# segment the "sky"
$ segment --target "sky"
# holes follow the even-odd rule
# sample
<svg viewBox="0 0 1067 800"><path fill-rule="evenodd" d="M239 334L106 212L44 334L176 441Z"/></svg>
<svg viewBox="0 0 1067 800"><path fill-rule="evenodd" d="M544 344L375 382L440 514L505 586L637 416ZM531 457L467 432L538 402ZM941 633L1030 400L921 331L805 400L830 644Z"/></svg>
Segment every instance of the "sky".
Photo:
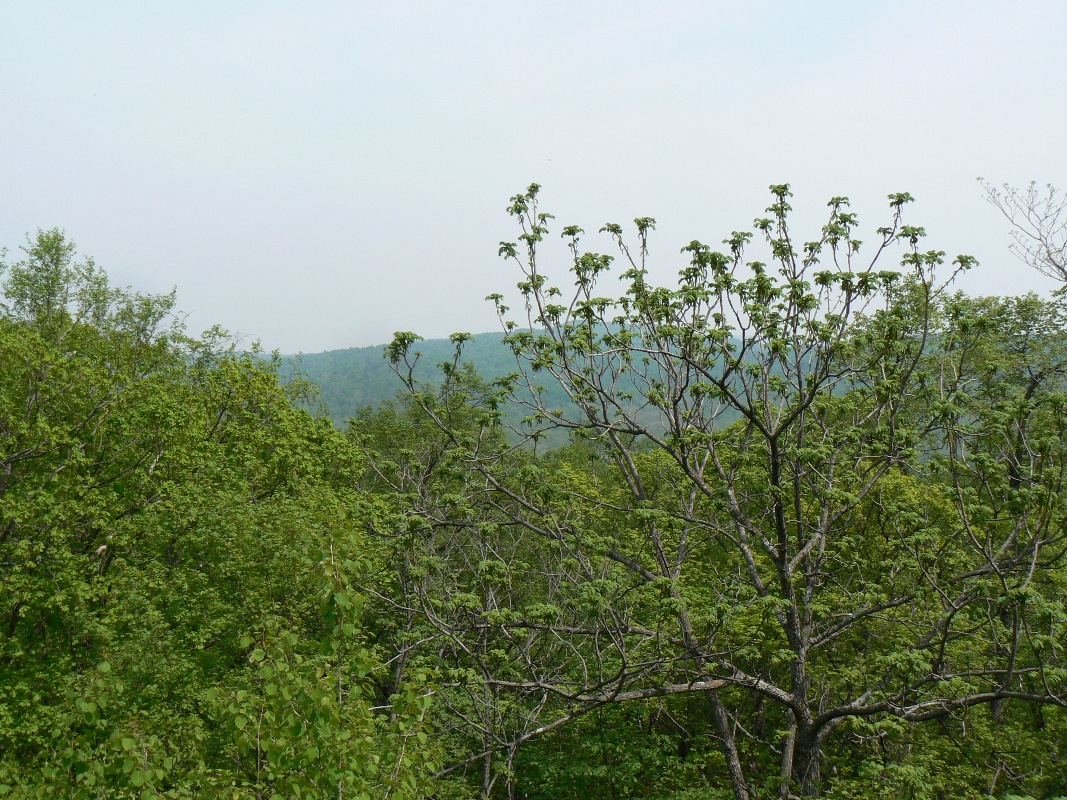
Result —
<svg viewBox="0 0 1067 800"><path fill-rule="evenodd" d="M513 288L518 276L496 256L499 242L516 238L507 200L533 182L542 184L542 209L593 232L603 224L652 215L659 221L651 243L653 279L670 284L685 261L678 249L694 238L714 245L764 212L771 184L791 183L798 239L816 239L830 196L848 195L869 241L889 219L886 194L909 191L908 222L926 227L929 248L973 255L981 262L959 285L971 293L1047 292L1053 285L1009 254L1009 225L984 199L978 176L995 183L1067 185L1066 2L903 1L645 2L582 0L535 2L245 2L65 2L0 0L0 242L12 260L35 229L60 227L119 284L152 293L177 288L178 304L194 332L218 323L249 341L289 353L381 344L401 329L432 337L497 329L488 294ZM567 261L554 235L545 270L561 277ZM610 244L589 235L582 245L606 251Z"/></svg>

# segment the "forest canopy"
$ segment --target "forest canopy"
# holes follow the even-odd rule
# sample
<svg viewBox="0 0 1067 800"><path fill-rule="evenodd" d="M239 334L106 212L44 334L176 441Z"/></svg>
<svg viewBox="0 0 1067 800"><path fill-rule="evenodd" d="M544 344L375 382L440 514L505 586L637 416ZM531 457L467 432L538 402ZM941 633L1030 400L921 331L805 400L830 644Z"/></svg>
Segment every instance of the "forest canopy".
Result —
<svg viewBox="0 0 1067 800"><path fill-rule="evenodd" d="M298 407L300 385L280 386L273 361L236 351L219 331L189 338L173 315L173 296L146 296L114 288L91 260L77 261L73 244L56 230L38 233L19 262L6 265L0 337L0 421L3 443L0 479L0 614L0 795L18 797L417 796L429 755L422 746L429 694L420 671L405 672L402 685L383 677L382 652L364 628L359 583L379 571L363 540L363 530L378 511L357 489L364 462L348 438Z"/></svg>
<svg viewBox="0 0 1067 800"><path fill-rule="evenodd" d="M472 336L455 333L447 356L424 357L418 335L401 331L383 353L396 378L396 399L358 412L342 432L316 409L314 385L280 378L280 359L239 350L220 329L190 337L174 315L174 298L119 290L57 230L40 232L4 271L0 331L0 570L0 796L531 798L1054 797L1067 795L1067 638L1064 469L1067 456L1067 337L1063 296L971 297L953 283L974 260L928 248L925 231L906 220L909 194L891 194L886 222L863 241L846 197L831 199L825 224L805 241L792 232L789 186L771 186L771 204L749 230L732 232L718 249L696 240L684 246L676 285L659 287L650 278L655 219L599 228L608 252L588 252L581 227L554 226L534 184L509 202L518 237L499 250L518 278L518 314L494 294L508 360L481 375L466 356ZM563 236L566 263L545 252L549 237Z"/></svg>

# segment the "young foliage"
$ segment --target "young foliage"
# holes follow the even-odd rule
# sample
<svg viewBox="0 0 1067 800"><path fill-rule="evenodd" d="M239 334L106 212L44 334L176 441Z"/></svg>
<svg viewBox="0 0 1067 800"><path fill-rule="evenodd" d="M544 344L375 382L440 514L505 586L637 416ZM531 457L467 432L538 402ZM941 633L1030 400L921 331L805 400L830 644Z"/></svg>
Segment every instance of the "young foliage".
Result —
<svg viewBox="0 0 1067 800"><path fill-rule="evenodd" d="M603 226L618 255L582 251L578 226L565 226L573 288L553 285L541 264L551 216L540 212L536 184L508 206L522 234L499 250L520 274L523 324L510 319L501 295L492 296L516 362L515 374L488 387L461 368L462 340L435 393L419 386L413 334L399 335L387 353L438 443L432 459L413 462L402 472L371 462L413 505L399 576L405 606L449 677L441 694L476 754L456 757L451 772L481 760L484 797L500 775L511 794L522 777L524 744L608 707L680 696L702 704L709 742L701 775L739 798L814 796L866 786L895 770L904 797L980 786L988 771L1023 791L1034 784L1017 760L999 760L970 738L962 744L982 766L952 785L927 761L877 758L870 748L926 735L923 723L950 729L983 712L994 722L1065 704L1063 581L1064 347L1061 305L1035 299L976 301L947 291L953 276L974 260L924 248L925 231L903 220L908 193L890 195L891 221L863 248L846 197L830 200L828 221L811 241L801 243L791 231L789 186L773 186L767 214L725 240L723 251L693 240L675 288L655 286L649 276L651 218L638 218L633 246L617 224ZM545 456L504 445L496 409L505 401L524 404L528 441L565 429L580 445ZM557 384L571 401L567 409L546 406L541 383ZM622 295L600 288L617 260L622 262ZM900 266L882 266L897 251Z"/></svg>
<svg viewBox="0 0 1067 800"><path fill-rule="evenodd" d="M91 261L77 262L73 245L56 230L31 240L23 260L5 266L0 343L0 797L123 797L419 796L432 752L424 725L432 688L414 673L391 697L378 697L373 677L384 670L379 653L366 641L358 583L367 583L365 521L376 513L354 490L363 470L359 452L328 423L296 407L300 385L279 386L276 360L235 351L218 330L190 339L172 316L173 296L143 296L112 287Z"/></svg>

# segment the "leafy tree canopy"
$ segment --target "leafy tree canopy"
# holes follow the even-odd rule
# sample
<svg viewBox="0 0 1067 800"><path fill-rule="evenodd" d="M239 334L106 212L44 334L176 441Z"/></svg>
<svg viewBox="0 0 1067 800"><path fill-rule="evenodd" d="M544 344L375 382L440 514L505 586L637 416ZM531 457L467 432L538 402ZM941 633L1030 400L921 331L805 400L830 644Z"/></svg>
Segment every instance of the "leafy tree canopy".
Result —
<svg viewBox="0 0 1067 800"><path fill-rule="evenodd" d="M511 199L520 236L499 249L519 274L520 321L493 295L518 371L489 385L461 368L463 338L432 393L418 377L417 336L400 333L386 352L437 445L402 465L370 449L372 467L408 504L410 535L397 550L398 582L413 638L426 637L447 677L440 707L462 723L450 770L461 772L480 762L483 795L498 784L537 797L539 780L572 786L547 756L566 725L584 748L596 734L589 720L637 720L648 729L647 748L668 731L701 777L681 787L737 797L870 796L926 797L1062 791L1064 717L1064 475L1067 354L1062 300L967 297L951 290L952 277L974 260L926 248L924 230L905 221L906 193L889 196L890 220L863 246L847 198L832 198L826 224L807 242L792 233L789 186L771 186L771 204L750 230L731 233L721 250L691 241L675 288L655 286L649 277L651 218L638 218L633 242L613 223L602 227L616 254L583 251L577 225L561 229L570 250L570 280L555 283L541 253L553 218L538 208L538 185ZM505 402L524 405L528 438L566 429L577 444L546 456L517 449L496 435ZM631 750L624 768L603 737L597 747L605 763L649 775L645 756ZM541 383L557 384L572 404L558 409L545 402ZM620 261L623 294L611 296L603 280ZM1000 745L997 730L1029 745L1014 750Z"/></svg>
<svg viewBox="0 0 1067 800"><path fill-rule="evenodd" d="M363 598L356 588L373 566L361 532L380 510L355 493L362 458L330 424L295 407L299 385L279 386L276 363L234 350L219 330L189 338L173 315L173 296L147 296L112 287L91 260L77 261L74 245L56 230L38 233L18 262L5 264L0 326L0 442L0 795L18 797L116 797L415 796L430 753L423 726L430 695L425 674L412 674L385 694L380 652L364 627Z"/></svg>

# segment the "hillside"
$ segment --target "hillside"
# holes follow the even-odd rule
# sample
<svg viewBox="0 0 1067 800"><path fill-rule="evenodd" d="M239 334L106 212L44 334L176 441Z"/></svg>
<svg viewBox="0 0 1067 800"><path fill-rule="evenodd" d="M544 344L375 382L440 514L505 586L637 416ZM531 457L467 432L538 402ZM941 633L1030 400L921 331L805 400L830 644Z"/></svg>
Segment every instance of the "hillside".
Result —
<svg viewBox="0 0 1067 800"><path fill-rule="evenodd" d="M336 425L343 427L361 408L377 406L396 397L404 388L384 356L384 344L369 347L335 350L316 353L284 356L283 374L285 378L301 375L319 386L330 417ZM472 364L480 375L488 379L498 378L516 371L515 359L509 347L502 343L501 333L483 333L474 335L464 348L464 361ZM414 349L422 354L418 374L425 381L435 381L438 376L437 365L452 360L456 346L446 338L420 341ZM566 396L557 385L546 385L546 402L553 406L562 407L568 404Z"/></svg>

